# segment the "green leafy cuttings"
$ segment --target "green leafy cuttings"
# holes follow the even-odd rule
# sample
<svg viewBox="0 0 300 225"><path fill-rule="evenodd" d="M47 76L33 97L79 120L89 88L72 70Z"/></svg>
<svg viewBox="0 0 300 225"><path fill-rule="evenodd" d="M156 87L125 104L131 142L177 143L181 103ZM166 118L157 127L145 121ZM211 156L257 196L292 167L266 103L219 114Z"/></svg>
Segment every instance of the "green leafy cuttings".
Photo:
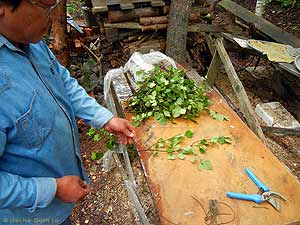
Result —
<svg viewBox="0 0 300 225"><path fill-rule="evenodd" d="M231 144L231 138L226 136L218 136L210 138L205 138L194 142L188 146L182 146L180 145L185 138L192 138L194 133L190 130L186 130L184 134L179 134L170 138L166 139L161 138L152 146L153 148L149 151L155 151L156 155L159 152L167 152L169 160L177 160L175 159L185 160L189 156L191 162L198 165L198 170L212 170L212 165L210 161L202 159L200 155L205 153L209 146L216 144L221 144L219 145L227 144Z"/></svg>
<svg viewBox="0 0 300 225"><path fill-rule="evenodd" d="M97 130L93 127L92 126L86 134L87 136L92 137L94 142L98 142L101 140L101 136L107 138L104 140L107 140L106 145L106 149L107 151L112 150L114 146L118 145L118 143L117 138L113 135L106 131L102 128L99 130ZM96 152L92 152L91 159L94 160L99 160L103 157L104 153L99 151L94 151Z"/></svg>
<svg viewBox="0 0 300 225"><path fill-rule="evenodd" d="M133 118L133 125L138 126L139 122L144 120L152 116L163 125L167 123L168 120L173 121L174 118L180 117L192 120L199 115L202 110L208 110L208 106L211 104L207 95L206 96L207 87L204 83L198 86L196 85L194 81L186 78L183 70L171 67L166 70L163 70L159 67L155 67L155 69L147 73L145 73L146 77L143 81L137 83L137 91L133 97L129 99L129 105L128 103L129 110L135 114Z"/></svg>

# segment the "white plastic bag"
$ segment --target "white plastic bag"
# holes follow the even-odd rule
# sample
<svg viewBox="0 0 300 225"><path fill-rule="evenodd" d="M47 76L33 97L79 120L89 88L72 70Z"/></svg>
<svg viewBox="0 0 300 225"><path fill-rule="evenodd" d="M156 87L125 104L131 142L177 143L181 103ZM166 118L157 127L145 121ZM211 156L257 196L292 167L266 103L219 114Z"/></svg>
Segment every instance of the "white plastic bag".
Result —
<svg viewBox="0 0 300 225"><path fill-rule="evenodd" d="M107 108L111 110L114 108L114 103L112 102L113 100L108 97L112 79L115 77L120 75L124 73L123 67L120 67L120 68L109 70L106 74L104 78L104 88L103 86L104 92L104 99L106 103Z"/></svg>
<svg viewBox="0 0 300 225"><path fill-rule="evenodd" d="M160 52L156 51L151 52L146 54L142 54L138 52L135 52L130 58L126 64L125 63L124 70L126 72L130 72L133 76L135 80L136 81L140 81L144 78L138 75L137 74L138 71L143 71L147 72L153 69L154 69L155 65L160 65L165 68L171 66L177 68L175 63L174 60Z"/></svg>
<svg viewBox="0 0 300 225"><path fill-rule="evenodd" d="M110 150L109 150L105 152L101 160L102 160L102 167L104 168L105 172L110 172L113 167L114 167L114 163L113 154L114 152Z"/></svg>

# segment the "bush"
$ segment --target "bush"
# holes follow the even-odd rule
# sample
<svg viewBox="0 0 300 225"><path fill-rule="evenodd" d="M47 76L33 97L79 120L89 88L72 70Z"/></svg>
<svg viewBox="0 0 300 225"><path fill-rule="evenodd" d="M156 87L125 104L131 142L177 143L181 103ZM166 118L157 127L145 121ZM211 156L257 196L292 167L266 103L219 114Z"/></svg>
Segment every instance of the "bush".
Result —
<svg viewBox="0 0 300 225"><path fill-rule="evenodd" d="M291 7L293 4L294 0L267 0L267 3L270 3L274 1L279 2L281 6L286 7ZM296 3L300 1L298 0L296 0Z"/></svg>

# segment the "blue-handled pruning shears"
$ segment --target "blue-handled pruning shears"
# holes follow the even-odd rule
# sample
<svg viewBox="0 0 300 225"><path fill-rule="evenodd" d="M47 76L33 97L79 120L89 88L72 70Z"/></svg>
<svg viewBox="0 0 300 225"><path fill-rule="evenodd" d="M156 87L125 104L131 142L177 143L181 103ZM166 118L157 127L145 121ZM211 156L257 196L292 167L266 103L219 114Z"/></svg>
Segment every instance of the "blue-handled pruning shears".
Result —
<svg viewBox="0 0 300 225"><path fill-rule="evenodd" d="M269 188L256 177L249 168L245 168L247 169L245 170L247 174L250 178L256 185L259 189L259 193L257 194L247 194L232 192L227 192L228 197L237 199L253 201L259 204L265 201L266 201L270 204L278 211L280 210L280 205L273 196L278 197L286 201L286 198L282 195L278 193L274 192L271 192Z"/></svg>

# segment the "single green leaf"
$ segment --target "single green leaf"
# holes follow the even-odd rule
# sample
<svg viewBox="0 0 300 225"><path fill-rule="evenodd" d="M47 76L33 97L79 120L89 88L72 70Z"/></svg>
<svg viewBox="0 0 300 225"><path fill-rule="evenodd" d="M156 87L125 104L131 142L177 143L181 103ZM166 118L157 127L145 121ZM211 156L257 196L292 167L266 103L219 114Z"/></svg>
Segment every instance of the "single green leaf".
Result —
<svg viewBox="0 0 300 225"><path fill-rule="evenodd" d="M183 160L184 160L186 156L184 155L186 154L180 153L176 156L180 159Z"/></svg>
<svg viewBox="0 0 300 225"><path fill-rule="evenodd" d="M194 163L196 162L196 157L194 156L191 157L191 162Z"/></svg>
<svg viewBox="0 0 300 225"><path fill-rule="evenodd" d="M101 138L99 134L95 134L93 138L94 141L97 142L101 140Z"/></svg>
<svg viewBox="0 0 300 225"><path fill-rule="evenodd" d="M198 166L198 169L201 170L212 170L213 169L212 166L211 162L208 160L201 160Z"/></svg>
<svg viewBox="0 0 300 225"><path fill-rule="evenodd" d="M150 107L151 106L151 102L149 101L148 100L145 104L146 107Z"/></svg>
<svg viewBox="0 0 300 225"><path fill-rule="evenodd" d="M106 144L106 148L110 150L114 149L113 148L113 142L112 141L108 141Z"/></svg>
<svg viewBox="0 0 300 225"><path fill-rule="evenodd" d="M167 119L164 117L162 117L159 119L159 123L162 125L166 125L167 123Z"/></svg>
<svg viewBox="0 0 300 225"><path fill-rule="evenodd" d="M137 121L132 121L132 125L135 127L138 127L139 126L139 122Z"/></svg>
<svg viewBox="0 0 300 225"><path fill-rule="evenodd" d="M181 146L179 145L175 145L174 148L175 151L179 151L181 148Z"/></svg>
<svg viewBox="0 0 300 225"><path fill-rule="evenodd" d="M212 118L218 121L224 121L224 120L228 121L229 119L230 118L224 115L222 115L212 110L210 110L210 114Z"/></svg>
<svg viewBox="0 0 300 225"><path fill-rule="evenodd" d="M198 145L208 145L209 144L207 139L204 139L200 140L200 142L198 142Z"/></svg>
<svg viewBox="0 0 300 225"><path fill-rule="evenodd" d="M171 115L169 111L164 110L163 112L166 117L171 117Z"/></svg>
<svg viewBox="0 0 300 225"><path fill-rule="evenodd" d="M169 154L168 156L168 160L175 160L176 159L176 155L172 154Z"/></svg>
<svg viewBox="0 0 300 225"><path fill-rule="evenodd" d="M218 141L218 137L213 137L210 139L210 143L217 143Z"/></svg>
<svg viewBox="0 0 300 225"><path fill-rule="evenodd" d="M188 138L192 138L193 136L193 132L190 130L188 130L185 132L185 136Z"/></svg>
<svg viewBox="0 0 300 225"><path fill-rule="evenodd" d="M176 118L180 116L181 115L180 111L181 109L180 108L176 108L172 110L172 114L174 118Z"/></svg>
<svg viewBox="0 0 300 225"><path fill-rule="evenodd" d="M96 160L96 152L92 152L91 157L92 160Z"/></svg>
<svg viewBox="0 0 300 225"><path fill-rule="evenodd" d="M187 155L188 154L192 154L192 147L190 146L186 147L185 147L181 150L183 150L182 153Z"/></svg>
<svg viewBox="0 0 300 225"><path fill-rule="evenodd" d="M152 82L147 85L149 86L147 87L152 88L156 86L156 83L154 82Z"/></svg>
<svg viewBox="0 0 300 225"><path fill-rule="evenodd" d="M225 144L226 143L225 138L226 137L222 136L220 138L219 136L217 142L221 145Z"/></svg>
<svg viewBox="0 0 300 225"><path fill-rule="evenodd" d="M162 148L166 145L165 144L164 142L160 142L159 144L158 142L158 147L161 148Z"/></svg>
<svg viewBox="0 0 300 225"><path fill-rule="evenodd" d="M199 146L199 149L200 153L204 154L206 152L207 148L207 146L201 145L203 146Z"/></svg>
<svg viewBox="0 0 300 225"><path fill-rule="evenodd" d="M92 152L91 159L94 160L99 160L103 157L104 153L100 152Z"/></svg>
<svg viewBox="0 0 300 225"><path fill-rule="evenodd" d="M175 150L171 147L169 147L165 150L169 153L173 153L174 151Z"/></svg>
<svg viewBox="0 0 300 225"><path fill-rule="evenodd" d="M94 135L96 131L95 132L95 128L91 127L87 133L87 134L85 135L90 136Z"/></svg>
<svg viewBox="0 0 300 225"><path fill-rule="evenodd" d="M144 73L144 71L140 70L138 71L136 71L136 75L138 76L142 76Z"/></svg>
<svg viewBox="0 0 300 225"><path fill-rule="evenodd" d="M157 120L159 120L161 116L161 113L157 112L154 113L154 118Z"/></svg>
<svg viewBox="0 0 300 225"><path fill-rule="evenodd" d="M97 152L96 155L96 160L98 160L102 159L102 158L104 155L105 154L101 152Z"/></svg>
<svg viewBox="0 0 300 225"><path fill-rule="evenodd" d="M183 108L180 110L180 114L186 114L186 110L187 109Z"/></svg>

